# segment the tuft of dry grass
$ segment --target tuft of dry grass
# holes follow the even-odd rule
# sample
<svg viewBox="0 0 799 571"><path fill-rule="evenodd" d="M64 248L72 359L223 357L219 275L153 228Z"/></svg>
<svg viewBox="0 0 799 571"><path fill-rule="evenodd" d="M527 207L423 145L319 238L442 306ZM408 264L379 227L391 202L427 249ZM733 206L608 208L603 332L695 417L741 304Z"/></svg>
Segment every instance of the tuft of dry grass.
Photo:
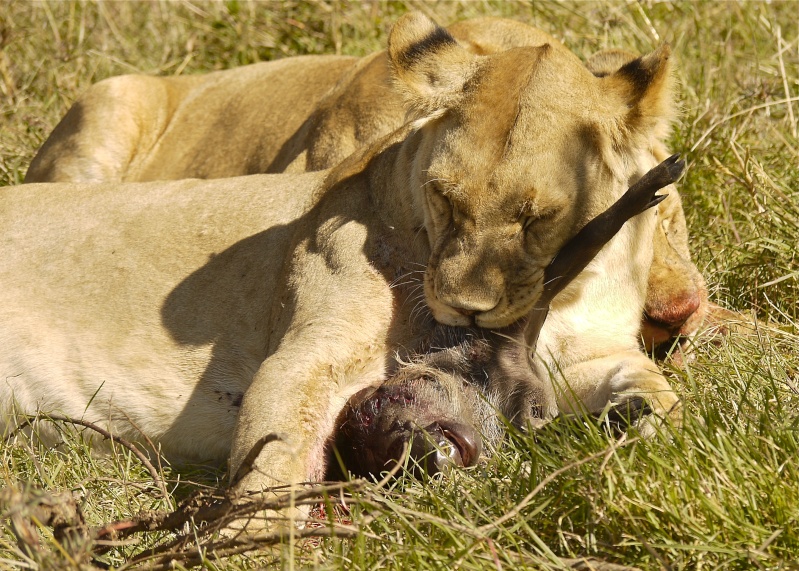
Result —
<svg viewBox="0 0 799 571"><path fill-rule="evenodd" d="M604 1L600 2L467 0L431 3L409 0L247 2L154 1L146 3L75 0L30 2L12 0L0 4L0 186L19 183L37 148L77 96L92 83L118 73L190 74L305 53L365 54L383 47L390 24L407 9L420 9L442 23L482 15L513 17L549 31L582 57L609 46L645 52L668 40L677 59L682 113L671 138L671 149L683 153L690 165L681 185L696 257L718 304L758 317L759 330L695 347L693 358L682 368L665 366L688 411L685 427L650 441L619 441L595 428L555 424L532 438L517 434L489 463L439 479L418 483L402 478L384 490L355 491L344 514L362 531L353 538L286 539L281 547L217 559L197 543L195 560L210 569L314 567L328 569L564 569L582 557L644 569L797 569L799 558L799 380L798 355L799 246L799 33L794 2ZM166 501L139 460L122 447L107 455L91 455L91 442L75 429L66 426L64 443L53 448L20 433L0 446L0 475L5 489L21 493L0 505L0 569L87 568L93 562L85 549L69 551L47 526L32 525L43 547L31 554L19 546L9 518L48 490L74 496L89 526L134 517L141 510L170 510L198 487L215 486L224 477L218 473L161 467L170 494ZM94 563L117 568L171 535L147 535L111 546Z"/></svg>

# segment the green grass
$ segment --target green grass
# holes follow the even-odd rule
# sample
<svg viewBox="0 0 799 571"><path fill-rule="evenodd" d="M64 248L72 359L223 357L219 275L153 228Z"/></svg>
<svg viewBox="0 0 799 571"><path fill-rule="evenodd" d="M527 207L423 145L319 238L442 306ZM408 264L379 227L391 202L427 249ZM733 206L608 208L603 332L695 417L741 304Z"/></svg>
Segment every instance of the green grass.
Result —
<svg viewBox="0 0 799 571"><path fill-rule="evenodd" d="M336 2L204 2L96 3L70 0L50 3L0 2L0 186L19 183L36 149L76 97L93 82L120 73L188 74L305 53L365 54L383 47L390 24L407 9L422 9L442 23L483 14L514 17L546 29L583 57L602 47L619 47L643 52L669 40L677 59L682 113L670 145L689 159L689 168L681 184L696 260L711 286L712 298L726 307L758 316L759 333L698 346L686 367L664 366L689 413L683 429L651 441L618 442L594 428L554 425L532 439L517 437L488 464L423 484L403 480L384 492L361 491L349 514L364 531L357 539L288 543L281 549L232 557L206 566L211 569L314 567L324 569L557 569L559 558L586 556L647 569L799 569L799 358L797 328L799 217L799 33L794 2L616 2L584 3L473 1L427 3L412 1ZM89 455L89 445L74 433L55 449L19 435L2 445L0 469L6 500L0 508L7 515L20 504L7 501L10 489L71 491L79 500L88 523L94 525L179 502L198 482L213 486L223 475L163 469L171 484L168 503L137 460L122 448L109 455ZM0 525L0 569L36 567L22 556L6 519ZM89 560L68 562L44 527L41 568L78 568ZM145 550L152 537L142 543L114 547L104 558L112 567ZM547 477L546 484L521 503Z"/></svg>

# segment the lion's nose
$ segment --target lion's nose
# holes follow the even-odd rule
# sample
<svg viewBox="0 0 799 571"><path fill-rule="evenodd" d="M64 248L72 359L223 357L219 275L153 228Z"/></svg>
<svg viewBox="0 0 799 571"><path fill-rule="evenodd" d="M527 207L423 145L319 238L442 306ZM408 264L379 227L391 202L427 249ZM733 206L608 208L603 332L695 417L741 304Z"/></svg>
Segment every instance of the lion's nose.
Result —
<svg viewBox="0 0 799 571"><path fill-rule="evenodd" d="M498 304L498 300L492 298L488 296L482 297L474 296L470 298L457 298L453 299L446 296L439 296L440 300L448 305L451 309L460 314L468 317L472 317L478 314L489 312L495 308Z"/></svg>
<svg viewBox="0 0 799 571"><path fill-rule="evenodd" d="M435 297L443 304L459 314L469 317L494 310L501 301L505 287L503 275L499 269L491 267L478 267L459 257L454 257L442 261L435 277L434 286Z"/></svg>

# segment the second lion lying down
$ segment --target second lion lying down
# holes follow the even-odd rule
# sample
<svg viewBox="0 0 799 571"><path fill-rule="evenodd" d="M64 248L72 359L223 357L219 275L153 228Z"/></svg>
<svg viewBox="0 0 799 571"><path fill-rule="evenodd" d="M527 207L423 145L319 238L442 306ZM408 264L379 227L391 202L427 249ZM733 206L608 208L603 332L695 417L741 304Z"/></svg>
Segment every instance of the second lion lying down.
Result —
<svg viewBox="0 0 799 571"><path fill-rule="evenodd" d="M252 470L236 484L243 491L322 478L326 451L338 416L353 395L384 380L393 370L395 353L418 348L434 327L432 320L412 317L417 284L407 278L424 266L424 297L433 317L442 324L503 328L529 315L543 292L546 266L575 232L617 199L633 181L655 165L648 142L670 116L671 98L667 47L636 60L604 78L595 77L570 53L544 44L476 57L421 14L403 16L391 33L388 54L401 92L424 115L327 172L132 184L23 185L5 189L0 198L0 225L3 229L0 310L0 401L4 423L13 423L15 412L53 411L109 425L116 435L139 440L139 428L171 458L229 463L234 475L252 449L260 450ZM678 399L656 367L639 349L638 338L657 219L652 209L630 220L575 280L555 298L537 343L536 370L550 371L558 410L600 410L607 404L644 398L658 417L676 416Z"/></svg>

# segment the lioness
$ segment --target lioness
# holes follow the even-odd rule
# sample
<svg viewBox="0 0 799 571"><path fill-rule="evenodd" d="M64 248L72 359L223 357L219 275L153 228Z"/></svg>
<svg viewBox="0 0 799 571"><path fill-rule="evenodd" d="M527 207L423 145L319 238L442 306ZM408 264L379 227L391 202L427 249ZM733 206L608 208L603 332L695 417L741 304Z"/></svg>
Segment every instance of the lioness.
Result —
<svg viewBox="0 0 799 571"><path fill-rule="evenodd" d="M317 170L333 167L357 149L398 128L405 121L405 108L399 93L390 87L387 55L381 52L361 59L336 56L309 56L283 59L200 76L161 78L137 75L115 77L98 83L76 102L34 158L26 176L26 182L112 182L227 177L254 173ZM709 304L704 279L691 261L686 226L679 193L671 187L671 199L661 206L654 241L655 250L643 318L642 337L648 350L661 343L669 346L675 337L694 334L701 325ZM544 45L566 52L566 48L549 34L520 22L496 18L479 18L453 24L448 30L465 48L479 55L525 46ZM586 65L596 75L609 75L637 56L611 49L593 56ZM648 144L657 163L669 156L662 142L665 132L653 131ZM649 158L638 167L646 170Z"/></svg>
<svg viewBox="0 0 799 571"><path fill-rule="evenodd" d="M545 267L574 232L621 195L630 182L654 165L648 143L672 112L668 47L663 47L603 78L593 76L572 53L545 44L476 57L422 14L407 14L397 22L390 35L388 52L397 87L420 117L329 171L311 173L131 184L24 185L4 189L0 201L0 225L3 229L0 310L0 401L5 419L15 410L31 413L41 408L106 423L119 435L136 439L140 428L168 457L196 461L229 461L232 475L256 452L251 471L235 481L238 491L322 478L325 451L338 414L352 395L387 378L396 352L416 347L432 328L431 319L412 318L417 286L410 278L423 266L425 305L442 324L503 328L528 315L542 293ZM554 384L558 410L601 409L608 403L644 397L658 416L676 415L677 397L655 366L638 347L639 320L646 292L657 215L653 211L634 217L552 304L531 365Z"/></svg>

